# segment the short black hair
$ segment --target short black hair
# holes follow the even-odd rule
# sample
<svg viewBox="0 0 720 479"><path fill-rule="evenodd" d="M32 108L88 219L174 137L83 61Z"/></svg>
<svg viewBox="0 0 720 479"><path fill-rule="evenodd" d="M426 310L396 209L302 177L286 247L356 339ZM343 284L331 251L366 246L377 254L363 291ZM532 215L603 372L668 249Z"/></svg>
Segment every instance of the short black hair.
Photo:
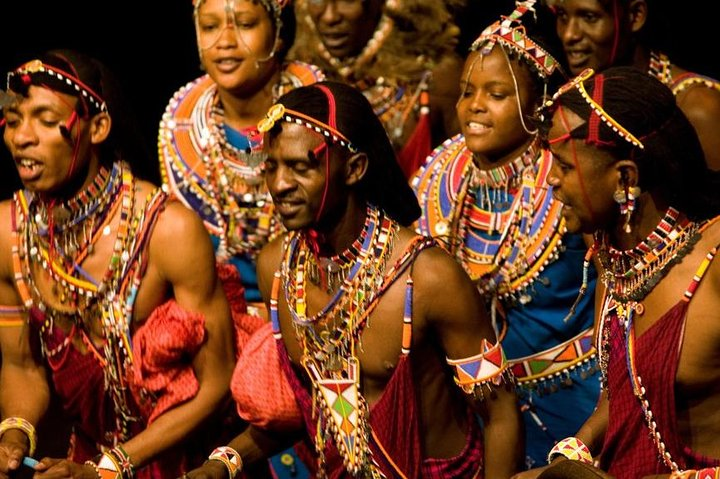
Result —
<svg viewBox="0 0 720 479"><path fill-rule="evenodd" d="M392 218L399 223L406 226L411 224L419 217L421 212L416 196L407 181L397 161L393 147L382 124L377 117L368 101L360 91L343 83L326 81L295 89L282 96L277 102L289 109L297 111L324 123L330 123L328 99L326 95L318 86L324 86L332 93L336 106L336 128L361 152L368 156L368 168L358 187L360 195L367 201L383 210ZM277 130L270 130L270 136L274 135Z"/></svg>

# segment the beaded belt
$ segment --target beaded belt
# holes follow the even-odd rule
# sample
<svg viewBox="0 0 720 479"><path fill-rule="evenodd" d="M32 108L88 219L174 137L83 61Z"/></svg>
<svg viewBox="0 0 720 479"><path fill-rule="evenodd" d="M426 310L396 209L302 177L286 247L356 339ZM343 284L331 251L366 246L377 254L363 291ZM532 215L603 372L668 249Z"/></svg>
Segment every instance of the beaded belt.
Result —
<svg viewBox="0 0 720 479"><path fill-rule="evenodd" d="M511 368L519 385L526 383L537 383L565 376L578 367L591 361L595 355L595 350L593 342L593 327L590 327L573 338L550 349L526 357L510 360Z"/></svg>

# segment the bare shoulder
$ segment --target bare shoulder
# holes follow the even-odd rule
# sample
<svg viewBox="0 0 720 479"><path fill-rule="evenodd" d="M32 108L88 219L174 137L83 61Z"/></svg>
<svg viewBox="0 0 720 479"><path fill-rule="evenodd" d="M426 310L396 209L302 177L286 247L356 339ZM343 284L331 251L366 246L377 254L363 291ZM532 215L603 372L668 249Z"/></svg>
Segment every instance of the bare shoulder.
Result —
<svg viewBox="0 0 720 479"><path fill-rule="evenodd" d="M183 242L187 239L200 239L207 236L207 232L199 216L195 212L176 200L170 200L166 201L162 211L158 217L156 225L153 234L153 242L159 242L163 243L168 242L176 244Z"/></svg>
<svg viewBox="0 0 720 479"><path fill-rule="evenodd" d="M717 219L703 231L703 235L701 240L696 246L700 251L701 254L705 254L708 258L708 252L715 252L715 256L706 273L708 277L702 281L711 285L714 291L713 295L720 304L720 274L720 241L720 218Z"/></svg>
<svg viewBox="0 0 720 479"><path fill-rule="evenodd" d="M287 233L281 235L265 245L261 250L257 259L257 272L259 288L262 296L266 301L269 300L272 281L273 276L279 268L281 264L283 252L283 246Z"/></svg>
<svg viewBox="0 0 720 479"><path fill-rule="evenodd" d="M720 123L720 91L706 86L702 84L697 84L688 88L679 94L677 99L678 105L681 109L691 121L711 121Z"/></svg>

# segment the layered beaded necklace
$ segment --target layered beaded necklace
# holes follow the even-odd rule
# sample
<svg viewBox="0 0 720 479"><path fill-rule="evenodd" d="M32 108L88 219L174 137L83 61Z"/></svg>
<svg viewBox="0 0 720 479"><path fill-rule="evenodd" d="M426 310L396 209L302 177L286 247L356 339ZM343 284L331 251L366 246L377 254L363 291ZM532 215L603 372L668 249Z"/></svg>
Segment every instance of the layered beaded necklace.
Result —
<svg viewBox="0 0 720 479"><path fill-rule="evenodd" d="M172 100L164 116L159 140L161 156L165 159L163 166L164 182L177 185L182 200L190 207L199 212L210 232L219 237L218 255L222 258L238 254L246 254L253 258L267 241L281 230L281 226L274 216L272 203L264 184L262 165L266 155L262 152L262 135L254 128L238 133L245 138L246 149L238 148L229 142L223 124L224 114L217 92L217 86L210 80L204 77L180 90ZM175 119L175 110L183 99L200 88L203 82L208 83L193 105L186 121Z"/></svg>
<svg viewBox="0 0 720 479"><path fill-rule="evenodd" d="M313 250L306 232L290 233L286 239L284 256L281 268L276 274L276 284L281 281L297 338L303 349L302 362L313 384L315 410L320 414L315 444L321 470L320 477L325 477L324 456L327 439L332 437L349 473L356 477L380 478L381 474L373 462L369 445L370 431L368 406L360 391L360 363L356 353L361 345L361 337L371 312L388 285L394 267L387 271L387 262L392 254L395 237L400 226L375 207L368 206L362 234L352 247L339 255L346 264L341 284L328 303L314 315L308 317L306 298L309 265L313 262ZM271 302L271 315L277 323L277 300Z"/></svg>
<svg viewBox="0 0 720 479"><path fill-rule="evenodd" d="M652 233L640 243L630 250L622 251L610 246L607 235L599 236L598 254L605 273L603 280L608 289L609 294L617 301L626 303L630 301L639 302L643 300L674 264L678 263L690 251L699 237L698 233L702 225L688 220L678 221L679 213L676 209L670 207Z"/></svg>
<svg viewBox="0 0 720 479"><path fill-rule="evenodd" d="M480 169L474 163L471 152L466 146L462 134L446 141L436 152L433 158L416 177L413 186L418 193L425 214L419 223L419 230L444 240L449 250L460 262L482 292L526 304L531 298L527 290L544 266L555 259L564 229L560 204L552 199L545 181L551 165L550 155L539 148L539 140L535 140L521 155L504 165L487 170Z"/></svg>
<svg viewBox="0 0 720 479"><path fill-rule="evenodd" d="M135 187L133 175L124 163L116 162L110 172L102 169L92 185L65 203L48 205L27 191L15 193L12 255L17 287L26 308L36 308L45 316L40 331L43 352L51 368L58 369L66 357L72 334L77 331L103 368L106 388L112 398L116 415L116 429L107 434L113 442L126 440L130 433L130 424L139 419L131 412L126 372L132 370L131 327L132 315L137 292L145 266L147 239L166 197L159 189L151 193L142 212L135 212ZM93 245L101 238L115 231L115 240L106 271L98 282L82 269L83 261L93 254ZM63 306L59 308L47 303L36 280L35 272L38 266L50 277L54 294ZM56 322L73 324L66 340L57 348L47 349L44 337L52 334ZM103 344L99 349L90 340L92 328L98 320L102 329ZM59 357L64 348L66 353Z"/></svg>
<svg viewBox="0 0 720 479"><path fill-rule="evenodd" d="M599 324L596 347L600 351L599 364L601 368L603 389L607 388L607 374L610 358L611 332L612 322L617 321L625 337L625 349L627 369L633 391L640 404L645 421L660 457L673 474L680 469L667 449L652 412L641 377L638 373L635 358L635 344L634 315L644 313L643 300L675 264L679 263L692 249L707 222L697 223L684 218L679 221L680 213L671 206L651 234L630 251L620 251L610 246L607 234L596 236L595 246L604 270L603 281L607 289ZM713 250L705 259L682 300L689 301L702 275L717 251Z"/></svg>

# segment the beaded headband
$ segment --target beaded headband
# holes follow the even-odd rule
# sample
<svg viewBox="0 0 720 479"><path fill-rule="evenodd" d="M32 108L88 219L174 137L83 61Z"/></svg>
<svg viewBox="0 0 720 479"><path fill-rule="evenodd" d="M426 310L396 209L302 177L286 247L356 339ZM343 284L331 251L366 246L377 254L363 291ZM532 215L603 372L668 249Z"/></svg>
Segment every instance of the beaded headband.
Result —
<svg viewBox="0 0 720 479"><path fill-rule="evenodd" d="M516 9L508 16L503 16L497 21L484 29L480 35L471 45L470 51L480 50L483 55L488 55L496 44L500 43L522 56L539 74L543 78L549 78L559 66L557 60L529 37L521 21L521 17L529 11L535 14L535 0L516 1Z"/></svg>
<svg viewBox="0 0 720 479"><path fill-rule="evenodd" d="M40 60L36 59L25 63L16 69L7 74L7 89L10 90L12 79L19 76L23 84L29 85L31 76L39 74L45 74L62 82L71 87L87 100L98 110L103 112L107 112L107 106L103 98L79 79L73 75L53 66L45 64Z"/></svg>
<svg viewBox="0 0 720 479"><path fill-rule="evenodd" d="M613 131L624 140L641 149L645 149L643 143L607 113L600 104L599 104L589 95L584 86L584 82L596 74L592 68L587 68L572 80L559 88L552 98L545 103L544 108L550 108L556 102L558 98L574 88L578 90L583 99L587 102L591 109L597 116L604 123Z"/></svg>
<svg viewBox="0 0 720 479"><path fill-rule="evenodd" d="M348 149L351 153L355 153L359 150L350 142L348 138L336 129L316 119L294 110L288 109L283 105L279 103L272 106L268 111L265 118L258 123L258 130L263 133L272 129L278 121L297 124L316 132L333 143L338 144L343 147Z"/></svg>

